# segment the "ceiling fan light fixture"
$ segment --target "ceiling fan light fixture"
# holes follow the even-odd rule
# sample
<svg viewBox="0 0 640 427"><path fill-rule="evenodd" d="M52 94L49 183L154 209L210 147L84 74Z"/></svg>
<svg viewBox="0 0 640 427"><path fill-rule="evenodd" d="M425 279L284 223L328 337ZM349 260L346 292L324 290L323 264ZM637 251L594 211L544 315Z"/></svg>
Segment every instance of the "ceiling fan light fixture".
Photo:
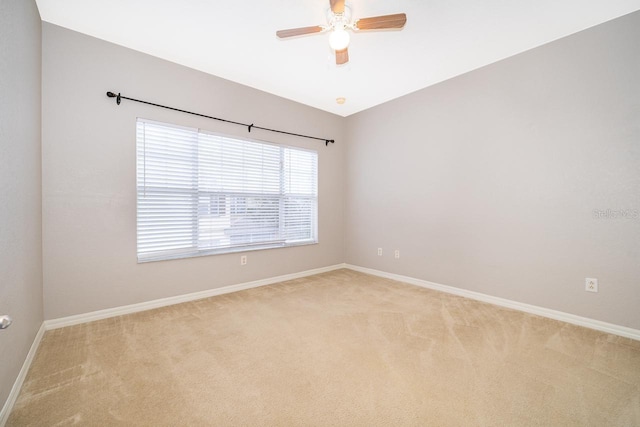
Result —
<svg viewBox="0 0 640 427"><path fill-rule="evenodd" d="M334 50L342 50L348 47L350 39L349 33L345 29L344 27L338 27L332 31L329 37L329 41L330 47Z"/></svg>
<svg viewBox="0 0 640 427"><path fill-rule="evenodd" d="M320 25L316 26L295 28L276 31L276 36L280 39L318 33L330 32L329 37L330 48L335 51L335 62L338 67L349 62L349 55L348 48L350 40L350 36L347 30L352 31L358 31L396 29L402 29L406 22L406 14L402 13L364 18L362 18L352 21L351 16L351 9L349 5L345 4L345 0L329 0L329 7L327 10L327 21L328 25Z"/></svg>

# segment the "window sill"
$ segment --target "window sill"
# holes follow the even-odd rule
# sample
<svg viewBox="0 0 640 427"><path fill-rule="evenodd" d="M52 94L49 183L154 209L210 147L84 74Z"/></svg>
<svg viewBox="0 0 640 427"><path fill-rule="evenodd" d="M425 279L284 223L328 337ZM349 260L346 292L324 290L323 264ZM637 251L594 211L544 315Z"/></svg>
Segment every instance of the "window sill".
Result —
<svg viewBox="0 0 640 427"><path fill-rule="evenodd" d="M281 244L271 244L261 245L222 249L208 250L170 255L155 255L157 256L147 255L142 258L138 255L137 263L140 264L159 261L164 261L209 256L230 254L272 249L297 247L302 246L315 245L319 243L317 240L315 241L305 241L297 243Z"/></svg>

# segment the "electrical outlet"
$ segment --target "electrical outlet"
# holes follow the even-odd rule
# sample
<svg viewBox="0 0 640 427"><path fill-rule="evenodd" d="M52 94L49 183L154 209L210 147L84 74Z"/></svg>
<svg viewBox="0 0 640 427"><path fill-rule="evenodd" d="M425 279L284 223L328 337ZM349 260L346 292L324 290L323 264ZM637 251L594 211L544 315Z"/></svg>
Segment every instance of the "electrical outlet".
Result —
<svg viewBox="0 0 640 427"><path fill-rule="evenodd" d="M383 254L383 250L382 248L378 248L377 252L378 256L382 256Z"/></svg>
<svg viewBox="0 0 640 427"><path fill-rule="evenodd" d="M400 252L397 248L395 251L394 257L395 256L396 259L399 259L400 257Z"/></svg>
<svg viewBox="0 0 640 427"><path fill-rule="evenodd" d="M247 257L246 255L242 255L240 261L240 265L246 265L247 263Z"/></svg>
<svg viewBox="0 0 640 427"><path fill-rule="evenodd" d="M597 293L598 291L598 279L596 278L586 278L585 281L585 290L589 292L592 292Z"/></svg>

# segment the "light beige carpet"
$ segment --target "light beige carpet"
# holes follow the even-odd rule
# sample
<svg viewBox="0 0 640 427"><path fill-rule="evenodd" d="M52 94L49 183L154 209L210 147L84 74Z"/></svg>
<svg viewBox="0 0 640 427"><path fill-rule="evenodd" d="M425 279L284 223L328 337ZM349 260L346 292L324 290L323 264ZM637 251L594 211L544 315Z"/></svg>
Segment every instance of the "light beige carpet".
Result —
<svg viewBox="0 0 640 427"><path fill-rule="evenodd" d="M290 426L400 426L404 425L463 426L640 426L640 342L348 270L338 271L255 289L46 332L10 419L8 426L54 426L73 425L106 426L242 426L267 425Z"/></svg>

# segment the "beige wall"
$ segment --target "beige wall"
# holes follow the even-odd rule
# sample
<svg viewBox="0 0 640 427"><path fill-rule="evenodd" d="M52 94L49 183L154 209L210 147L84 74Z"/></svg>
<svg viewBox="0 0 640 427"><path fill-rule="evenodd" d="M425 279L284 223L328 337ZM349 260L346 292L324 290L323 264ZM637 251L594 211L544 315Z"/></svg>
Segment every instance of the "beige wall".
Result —
<svg viewBox="0 0 640 427"><path fill-rule="evenodd" d="M344 259L343 220L344 122L342 118L150 56L43 22L43 233L45 318L50 319L204 290L341 263ZM248 265L240 266L238 253L178 260L136 264L135 122L137 117L144 118L309 148L317 149L319 156L319 245L248 252ZM250 136L244 128L127 101L118 106L104 94L108 89L129 96L241 122L335 139L335 144L325 147L324 143L254 130Z"/></svg>
<svg viewBox="0 0 640 427"><path fill-rule="evenodd" d="M640 329L640 217L632 212L640 212L640 13L634 13L349 117L347 127L346 262L471 290ZM631 210L629 218L594 219L594 210ZM586 276L600 279L600 292L595 294L584 291ZM402 258L394 260L392 251L398 248ZM377 247L384 247L384 257L376 256Z"/></svg>
<svg viewBox="0 0 640 427"><path fill-rule="evenodd" d="M42 297L41 236L41 78L41 29L40 18L34 1L16 0L1 0L0 6L0 225L0 314L10 314L15 321L10 328L0 331L0 408L2 408L15 381L43 318Z"/></svg>

